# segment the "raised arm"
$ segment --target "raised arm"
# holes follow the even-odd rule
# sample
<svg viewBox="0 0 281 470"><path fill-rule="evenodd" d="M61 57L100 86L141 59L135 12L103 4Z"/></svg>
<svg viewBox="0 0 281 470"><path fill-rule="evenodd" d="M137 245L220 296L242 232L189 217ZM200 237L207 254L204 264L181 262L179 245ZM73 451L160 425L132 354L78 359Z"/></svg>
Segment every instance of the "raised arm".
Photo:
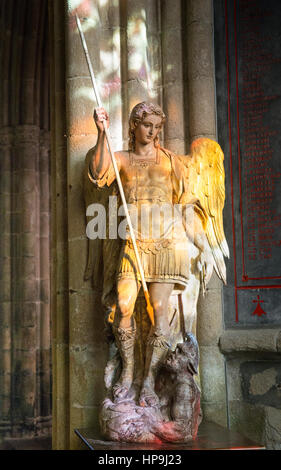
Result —
<svg viewBox="0 0 281 470"><path fill-rule="evenodd" d="M94 178L101 178L109 168L111 161L110 153L109 153L106 141L106 138L104 130L104 125L109 127L109 119L108 114L104 108L95 108L94 113L94 118L95 122L98 132L98 137L96 145L93 149L89 164L90 170Z"/></svg>

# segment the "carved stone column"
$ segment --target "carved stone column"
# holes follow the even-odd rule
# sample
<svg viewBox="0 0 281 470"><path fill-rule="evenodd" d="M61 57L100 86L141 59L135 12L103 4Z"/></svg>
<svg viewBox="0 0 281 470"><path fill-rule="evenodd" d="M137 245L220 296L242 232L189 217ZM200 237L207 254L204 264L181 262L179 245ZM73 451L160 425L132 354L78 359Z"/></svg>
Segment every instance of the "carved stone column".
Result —
<svg viewBox="0 0 281 470"><path fill-rule="evenodd" d="M189 132L191 141L200 136L208 137L212 139L216 139L216 109L214 55L213 36L213 0L187 0L187 62L189 113Z"/></svg>
<svg viewBox="0 0 281 470"><path fill-rule="evenodd" d="M12 324L13 326L12 317L11 286L11 229L11 151L13 136L13 131L11 127L5 127L0 130L0 219L1 223L0 252L0 437L11 434L11 412L12 398L10 393L11 389L12 373Z"/></svg>
<svg viewBox="0 0 281 470"><path fill-rule="evenodd" d="M183 21L183 6L181 0L165 0L161 2L161 33L162 39L161 43L162 61L163 107L164 111L168 118L165 124L164 132L165 136L165 147L170 149L179 154L183 154L188 151L188 136L186 130L188 127L188 105L185 101L186 86L184 72L184 57L185 45L182 40L183 30L182 31Z"/></svg>
<svg viewBox="0 0 281 470"><path fill-rule="evenodd" d="M0 209L1 217L0 262L0 328L1 334L0 383L0 438L9 437L33 436L50 432L51 420L50 406L51 402L50 389L51 380L50 367L49 247L49 170L48 166L49 154L48 145L49 111L48 102L49 74L45 72L48 65L47 45L48 39L47 16L47 0L31 0L27 2L19 2L15 0L2 0L1 5L1 72L0 89L1 99L0 122Z"/></svg>
<svg viewBox="0 0 281 470"><path fill-rule="evenodd" d="M200 136L207 137L216 140L216 108L213 34L213 0L187 0L187 43L188 77L189 123L190 141ZM224 357L219 351L218 343L223 329L222 292L222 283L214 273L208 286L206 297L199 297L198 308L198 320L197 327L201 358L200 365L200 375L202 390L202 403L204 418L226 426L227 418L227 413Z"/></svg>
<svg viewBox="0 0 281 470"><path fill-rule="evenodd" d="M45 312L45 323L42 313L42 304L46 303L46 292L44 295L44 285L41 279L42 261L40 255L40 176L39 159L41 159L40 150L40 128L33 125L22 125L16 127L14 133L12 188L12 231L13 235L12 256L12 278L13 324L13 374L12 391L13 403L12 410L14 426L13 432L26 434L40 432L45 426L41 422L41 405L45 401L41 394L41 387L44 376L41 365L42 359L42 342L50 346L48 330L43 329L49 322L49 312ZM49 199L48 190L43 197ZM49 267L49 263L45 260L45 269ZM50 419L49 413L43 420ZM49 376L49 366L46 372ZM47 400L50 404L50 395Z"/></svg>
<svg viewBox="0 0 281 470"><path fill-rule="evenodd" d="M38 386L39 390L40 402L38 399L38 416L42 417L42 421L51 424L51 414L52 416L51 403L51 334L50 301L50 132L45 130L40 130L39 165L39 192L40 198L39 205L40 227L39 238L40 260L40 316L39 320L40 334L40 347L38 361L39 368L37 372L39 380Z"/></svg>
<svg viewBox="0 0 281 470"><path fill-rule="evenodd" d="M51 147L51 216L52 220L51 239L51 300L52 322L52 370L53 384L52 393L53 397L52 406L53 425L52 429L53 449L69 449L69 337L68 282L67 233L68 229L66 196L67 192L66 173L67 162L65 133L66 129L65 94L65 45L64 2L49 1L49 18L51 41L50 45L51 79L51 128L52 132Z"/></svg>
<svg viewBox="0 0 281 470"><path fill-rule="evenodd" d="M49 204L48 133L40 139L40 127L32 125L23 125L12 128L2 128L0 134L1 160L1 183L0 190L2 235L0 244L1 270L0 316L1 322L1 427L2 435L6 437L11 436L36 435L49 432L51 424L50 395L50 338L49 273Z"/></svg>
<svg viewBox="0 0 281 470"><path fill-rule="evenodd" d="M40 294L39 277L39 248L37 235L39 226L38 215L38 180L39 129L36 125L16 126L14 137L14 143L12 157L12 231L13 235L12 256L12 278L13 324L13 371L12 394L13 399L12 408L13 421L17 424L15 432L20 433L21 428L25 427L24 433L31 430L36 402L36 357L34 353L38 347L37 336L37 323L39 315L39 298Z"/></svg>

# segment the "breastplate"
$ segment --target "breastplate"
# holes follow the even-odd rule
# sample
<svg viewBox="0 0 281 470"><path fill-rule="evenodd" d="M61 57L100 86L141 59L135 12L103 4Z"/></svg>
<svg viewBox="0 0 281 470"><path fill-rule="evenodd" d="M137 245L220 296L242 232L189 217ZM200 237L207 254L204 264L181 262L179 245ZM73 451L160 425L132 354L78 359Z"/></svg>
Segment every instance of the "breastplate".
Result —
<svg viewBox="0 0 281 470"><path fill-rule="evenodd" d="M165 156L159 155L159 162L148 162L144 165L138 162L133 164L131 162L123 171L121 175L125 194L129 209L136 237L138 239L154 240L166 238L166 234L170 240L171 231L175 221L173 209L173 190L171 174L171 164L169 159Z"/></svg>
<svg viewBox="0 0 281 470"><path fill-rule="evenodd" d="M138 161L138 162L130 160L130 164L124 169L121 176L124 187L127 202L133 204L140 205L145 202L148 203L172 203L172 198L173 190L171 176L171 165L169 160L161 155L159 155L158 161Z"/></svg>

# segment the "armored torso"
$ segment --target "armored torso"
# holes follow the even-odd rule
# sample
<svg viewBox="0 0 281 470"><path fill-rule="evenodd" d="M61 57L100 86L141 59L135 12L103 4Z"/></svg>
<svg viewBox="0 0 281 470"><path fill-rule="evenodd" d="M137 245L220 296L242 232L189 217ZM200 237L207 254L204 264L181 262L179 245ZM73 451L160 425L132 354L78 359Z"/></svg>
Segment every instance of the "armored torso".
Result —
<svg viewBox="0 0 281 470"><path fill-rule="evenodd" d="M128 207L145 276L146 282L165 282L174 283L177 289L182 290L186 287L189 276L189 249L190 245L183 225L181 216L174 204L179 201L181 184L181 167L173 165L172 157L162 149L158 149L156 156L142 158L130 152L119 152L115 154ZM133 247L128 229L121 236L124 241L120 255L120 260L117 272L117 279L127 278L132 279L140 279ZM110 186L116 178L112 163L105 174L97 180L92 177L89 170L89 177L98 187ZM119 206L119 216L122 212Z"/></svg>
<svg viewBox="0 0 281 470"><path fill-rule="evenodd" d="M126 198L128 203L133 203L142 204L144 201L153 203L162 202L172 203L172 196L173 190L171 178L171 163L169 157L160 150L158 150L155 158L149 159L144 159L137 157L131 152L129 152L125 161L122 160L122 165L120 174L124 188Z"/></svg>
<svg viewBox="0 0 281 470"><path fill-rule="evenodd" d="M172 168L170 159L163 151L158 150L156 156L150 159L137 157L133 153L123 154L121 169L120 174L133 225L135 232L136 238L140 244L140 248L145 248L147 244L167 247L175 237L185 237L185 233L178 213L174 208L173 201Z"/></svg>

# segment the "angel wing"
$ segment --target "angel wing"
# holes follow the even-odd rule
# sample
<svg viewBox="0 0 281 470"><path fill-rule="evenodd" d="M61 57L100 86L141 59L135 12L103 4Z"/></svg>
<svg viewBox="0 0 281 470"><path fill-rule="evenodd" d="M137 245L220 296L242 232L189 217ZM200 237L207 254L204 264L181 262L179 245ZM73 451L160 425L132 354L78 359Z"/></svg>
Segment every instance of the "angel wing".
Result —
<svg viewBox="0 0 281 470"><path fill-rule="evenodd" d="M94 289L98 290L102 290L102 304L106 307L108 311L114 310L116 302L115 282L116 276L116 271L120 254L120 239L115 238L111 239L107 235L104 240L98 237L95 239L88 239L88 254L87 263L84 274L84 279L87 280L91 279ZM112 183L110 187L106 186L101 188L94 184L89 178L88 174L90 157L93 149L90 149L86 156L84 170L84 198L86 210L92 204L99 203L105 208L106 216L106 227L109 227L108 218L108 206L109 196L117 194L116 184ZM92 216L86 216L87 223L91 222Z"/></svg>
<svg viewBox="0 0 281 470"><path fill-rule="evenodd" d="M213 140L206 138L199 138L194 141L191 146L191 153L185 164L188 169L187 174L187 190L191 199L197 199L205 215L203 225L213 256L215 262L214 267L219 277L226 283L226 269L224 260L224 256L229 258L229 248L225 236L223 226L223 210L225 198L225 176L223 163L224 155L221 148L218 143Z"/></svg>

